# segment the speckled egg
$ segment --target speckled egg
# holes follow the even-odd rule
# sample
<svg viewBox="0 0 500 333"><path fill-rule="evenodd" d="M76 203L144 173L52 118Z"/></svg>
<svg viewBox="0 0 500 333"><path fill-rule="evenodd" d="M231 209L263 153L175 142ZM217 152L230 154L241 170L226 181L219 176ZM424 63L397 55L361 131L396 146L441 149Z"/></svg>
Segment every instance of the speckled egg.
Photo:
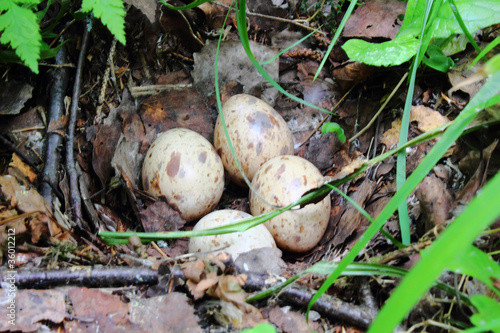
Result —
<svg viewBox="0 0 500 333"><path fill-rule="evenodd" d="M323 184L323 177L319 170L310 162L297 156L280 156L272 159L261 166L253 178L252 185L269 204L277 206L286 206L296 201L307 191L318 187ZM330 194L319 203L307 205L301 209L296 208L285 212L267 221L265 225L273 236L279 248L287 251L300 253L311 250L321 239L327 227L330 215L331 203ZM257 216L275 209L264 202L251 190L250 195L250 207L252 215Z"/></svg>
<svg viewBox="0 0 500 333"><path fill-rule="evenodd" d="M268 104L256 97L245 94L240 94L232 97L225 102L222 108L222 112L235 154L247 178L251 181L260 166L270 159L277 156L293 154L294 148L293 137L284 119ZM223 124L219 115L214 131L214 145L221 158L225 168L233 182L240 186L246 186L244 179L237 167L229 147L226 137Z"/></svg>
<svg viewBox="0 0 500 333"><path fill-rule="evenodd" d="M185 220L190 221L200 218L215 208L222 195L224 184L224 169L220 158L209 141L199 134L188 129L176 128L160 134L150 147L143 162L142 175L143 188L148 193L157 197L164 196L170 204L178 209Z"/></svg>
<svg viewBox="0 0 500 333"><path fill-rule="evenodd" d="M189 243L189 252L206 252L213 251L216 253L221 252L220 249L230 254L234 260L242 253L255 249L265 247L276 247L275 241L270 233L265 226L262 224L242 232L238 232L211 236L191 237ZM193 230L201 230L209 228L218 227L227 224L234 223L246 218L252 217L251 215L241 211L235 210L221 210L212 212L198 221Z"/></svg>

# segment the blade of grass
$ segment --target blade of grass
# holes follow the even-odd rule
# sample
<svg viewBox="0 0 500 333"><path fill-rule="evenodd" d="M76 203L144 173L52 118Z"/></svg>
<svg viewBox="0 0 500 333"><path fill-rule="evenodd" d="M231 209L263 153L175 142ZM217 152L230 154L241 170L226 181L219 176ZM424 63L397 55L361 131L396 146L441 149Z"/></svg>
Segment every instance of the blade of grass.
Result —
<svg viewBox="0 0 500 333"><path fill-rule="evenodd" d="M423 294L428 290L450 262L467 248L466 244L471 244L481 231L489 226L500 214L500 190L500 174L497 174L478 194L465 209L447 228L427 250L423 252L420 260L398 286L384 306L367 332L391 332L402 321L404 317L418 301Z"/></svg>
<svg viewBox="0 0 500 333"><path fill-rule="evenodd" d="M357 0L351 0L351 2L341 22L338 27L332 40L324 56L322 61L319 66L317 71L313 79L313 82L318 77L326 62L329 57L330 52L331 53L336 42L344 28L347 21L355 7L357 3Z"/></svg>
<svg viewBox="0 0 500 333"><path fill-rule="evenodd" d="M482 50L470 65L467 70L469 70L482 58L495 47L499 44L500 44L500 36L497 36L493 41L489 43L486 48Z"/></svg>
<svg viewBox="0 0 500 333"><path fill-rule="evenodd" d="M500 72L493 74L490 78L476 95L468 104L457 118L447 128L444 134L410 176L400 190L396 192L392 198L376 218L374 223L370 225L366 231L361 236L351 250L327 279L317 292L312 298L308 306L306 315L307 319L310 310L315 301L324 294L347 266L353 262L356 257L384 224L388 220L398 207L423 179L449 148L463 132L469 124L481 110L492 105L490 100L499 94L500 80Z"/></svg>
<svg viewBox="0 0 500 333"><path fill-rule="evenodd" d="M256 59L251 50L247 31L246 10L246 0L239 0L236 15L237 19L238 31L240 37L240 41L248 57L257 71L276 89L286 96L299 103L321 111L329 114L336 115L330 111L315 105L297 97L291 94L281 87L265 70L259 63Z"/></svg>
<svg viewBox="0 0 500 333"><path fill-rule="evenodd" d="M450 0L449 4L452 11L463 32L471 44L478 53L482 52L481 51L480 47L478 46L473 37L467 28L456 6L456 4L454 0Z"/></svg>
<svg viewBox="0 0 500 333"><path fill-rule="evenodd" d="M432 25L431 12L437 13L440 5L438 1L438 6L433 8L434 0L428 0L426 6L423 25L422 26L419 45L416 55L412 64L411 73L409 80L409 86L404 108L400 130L399 142L398 145L403 146L408 141L408 135L413 94L415 86L415 82L418 68L430 40L431 33L428 33L428 27ZM406 200L398 206L399 223L402 240L403 245L410 245L410 232L408 210ZM406 151L402 151L397 154L396 173L396 185L398 190L404 185L406 178Z"/></svg>

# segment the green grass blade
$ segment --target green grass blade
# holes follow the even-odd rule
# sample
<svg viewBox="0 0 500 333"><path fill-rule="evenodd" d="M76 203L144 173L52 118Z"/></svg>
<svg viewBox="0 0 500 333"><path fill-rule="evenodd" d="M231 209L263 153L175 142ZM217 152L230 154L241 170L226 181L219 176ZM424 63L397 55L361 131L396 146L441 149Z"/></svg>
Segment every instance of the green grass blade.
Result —
<svg viewBox="0 0 500 333"><path fill-rule="evenodd" d="M349 1L351 2L342 20L337 29L333 38L321 63L320 64L316 73L313 80L317 80L316 79L324 66L335 44L344 28L347 21L355 7L357 3L357 0L353 0Z"/></svg>
<svg viewBox="0 0 500 333"><path fill-rule="evenodd" d="M457 118L447 128L444 134L427 155L407 180L401 189L396 193L377 217L374 222L361 236L351 250L327 279L310 301L307 310L307 316L313 304L321 295L325 293L346 267L353 262L356 257L391 216L395 212L397 208L416 187L462 133L481 110L491 105L491 99L500 93L500 73L495 73L468 104Z"/></svg>
<svg viewBox="0 0 500 333"><path fill-rule="evenodd" d="M497 174L478 194L461 214L452 222L431 247L422 253L422 258L396 289L371 326L368 332L391 332L418 301L423 294L431 287L434 282L453 259L464 251L464 245L471 244L477 236L500 216L500 205L496 204L500 201L500 174ZM465 250L469 248L465 245Z"/></svg>
<svg viewBox="0 0 500 333"><path fill-rule="evenodd" d="M429 0L426 7L423 26L421 30L420 41L418 49L412 65L408 91L401 123L399 141L398 145L401 146L407 144L411 109L417 71L421 59L420 55L425 53L424 38L426 29L433 4L433 0ZM409 245L411 241L410 236L409 219L406 199L405 201L398 206L400 233L401 231L402 243L405 245ZM406 180L406 151L402 151L397 154L396 175L396 180L397 190L399 190L404 184Z"/></svg>
<svg viewBox="0 0 500 333"><path fill-rule="evenodd" d="M495 47L499 44L500 44L500 36L497 36L493 41L488 44L486 48L481 51L471 64L468 69L469 70L482 58Z"/></svg>
<svg viewBox="0 0 500 333"><path fill-rule="evenodd" d="M257 70L272 86L283 94L295 101L302 104L321 111L329 114L336 115L330 111L315 105L297 97L291 94L282 88L265 70L259 63L256 59L251 50L247 31L246 10L246 0L239 0L239 5L237 9L237 15L236 13L238 27L238 31L242 45L248 57L254 66Z"/></svg>
<svg viewBox="0 0 500 333"><path fill-rule="evenodd" d="M479 53L482 51L475 41L474 38L466 26L457 8L454 0L450 0L449 4L452 11L460 27L467 38L476 51Z"/></svg>

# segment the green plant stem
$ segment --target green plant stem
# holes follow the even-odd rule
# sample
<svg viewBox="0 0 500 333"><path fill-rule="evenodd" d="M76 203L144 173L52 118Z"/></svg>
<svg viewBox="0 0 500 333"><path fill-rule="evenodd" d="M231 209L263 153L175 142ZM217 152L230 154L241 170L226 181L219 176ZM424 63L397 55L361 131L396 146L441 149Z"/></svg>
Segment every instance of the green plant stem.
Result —
<svg viewBox="0 0 500 333"><path fill-rule="evenodd" d="M469 31L466 26L459 12L456 7L455 0L449 0L449 4L452 11L463 32L469 41L476 51L476 52L480 53L481 51L480 47L478 45L475 41L474 38Z"/></svg>

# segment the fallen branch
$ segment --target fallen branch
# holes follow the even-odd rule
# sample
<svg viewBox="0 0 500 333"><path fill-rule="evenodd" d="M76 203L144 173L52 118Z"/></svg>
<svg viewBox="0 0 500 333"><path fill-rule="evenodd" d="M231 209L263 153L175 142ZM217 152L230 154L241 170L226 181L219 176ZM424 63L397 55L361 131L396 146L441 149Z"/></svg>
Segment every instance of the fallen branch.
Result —
<svg viewBox="0 0 500 333"><path fill-rule="evenodd" d="M47 133L47 145L45 157L45 163L43 171L44 180L47 179L47 182L43 183L41 187L41 194L52 208L54 191L56 192L61 202L65 202L59 191L55 191L53 184L57 184L59 180L58 173L61 158L60 149L63 143L63 137L56 131ZM50 97L51 101L48 122L56 122L64 115L64 99L68 84L69 78L69 68L60 67L52 70L53 83L50 90ZM62 64L66 62L67 52L64 44L55 57L56 64Z"/></svg>
<svg viewBox="0 0 500 333"><path fill-rule="evenodd" d="M83 64L88 46L89 32L92 25L92 19L88 17L86 26L83 35L81 48L77 64L74 86L73 87L72 101L69 118L68 129L68 136L66 144L66 163L70 186L70 196L71 206L73 210L73 215L78 226L82 229L89 229L83 223L81 203L81 198L79 190L78 174L75 167L74 152L74 136L76 124L78 104L81 88L81 80Z"/></svg>

